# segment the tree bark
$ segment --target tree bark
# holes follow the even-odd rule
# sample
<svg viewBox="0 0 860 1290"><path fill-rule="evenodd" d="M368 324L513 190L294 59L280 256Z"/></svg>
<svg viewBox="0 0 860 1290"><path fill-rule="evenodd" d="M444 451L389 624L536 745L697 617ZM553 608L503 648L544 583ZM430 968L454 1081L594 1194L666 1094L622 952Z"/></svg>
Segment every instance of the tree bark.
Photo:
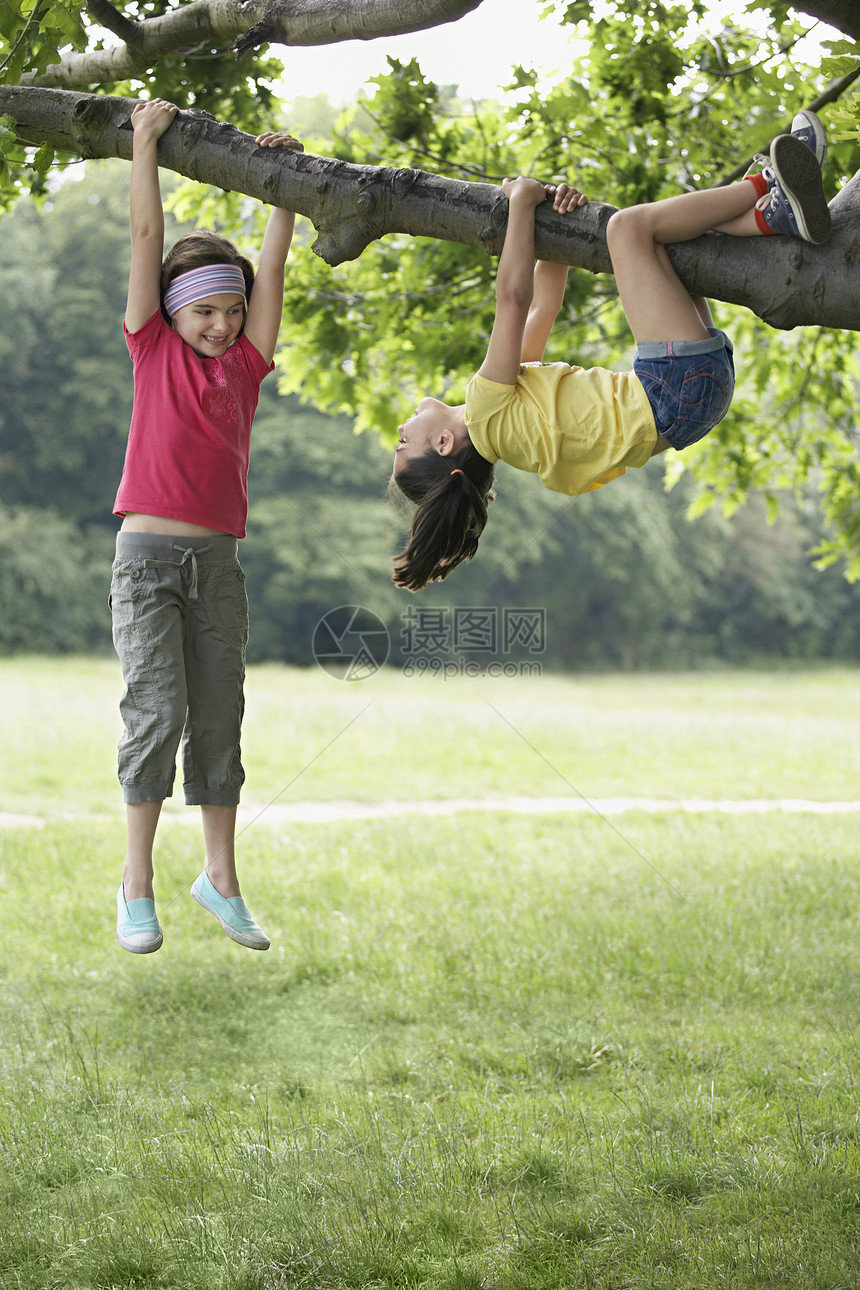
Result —
<svg viewBox="0 0 860 1290"><path fill-rule="evenodd" d="M342 0L193 0L159 16L128 24L136 30L134 38L109 49L71 53L39 74L25 74L20 84L71 89L111 84L141 74L169 52L206 45L226 52L231 46L238 56L267 43L302 46L330 44L352 39L367 40L422 30L454 21L478 7L483 0L351 0L345 5ZM860 40L860 0L795 0L795 8ZM116 23L105 23L116 33Z"/></svg>
<svg viewBox="0 0 860 1290"><path fill-rule="evenodd" d="M73 89L113 83L139 75L168 53L204 45L241 55L263 44L274 43L290 46L311 46L405 34L455 21L478 7L482 0L351 0L347 5L341 0L194 0L157 17L137 22L135 40L102 50L71 53L39 74L26 74L20 81L24 85Z"/></svg>
<svg viewBox="0 0 860 1290"><path fill-rule="evenodd" d="M860 5L857 0L794 0L794 8L835 28L860 41Z"/></svg>
<svg viewBox="0 0 860 1290"><path fill-rule="evenodd" d="M357 258L371 242L386 235L403 234L455 241L499 255L506 227L507 202L498 186L442 178L419 170L356 165L325 157L257 147L252 137L199 111L182 111L159 142L159 164L187 177L292 210L310 219L318 234L313 250L330 266ZM860 173L832 201L833 237L823 247L786 237L739 239L713 234L671 248L670 253L680 277L690 292L745 306L775 328L787 329L804 324L860 331ZM132 135L129 117L136 100L58 90L0 86L0 114L15 119L21 139L90 158L131 157ZM536 223L536 251L542 257L596 273L612 272L604 234L613 206L592 203L567 217L539 207Z"/></svg>

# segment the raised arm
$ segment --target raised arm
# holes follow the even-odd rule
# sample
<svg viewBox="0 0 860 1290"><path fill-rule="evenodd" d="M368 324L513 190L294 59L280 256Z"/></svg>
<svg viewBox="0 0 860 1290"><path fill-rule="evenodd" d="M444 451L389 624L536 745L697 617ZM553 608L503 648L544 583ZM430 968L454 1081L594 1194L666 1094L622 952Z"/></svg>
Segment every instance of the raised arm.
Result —
<svg viewBox="0 0 860 1290"><path fill-rule="evenodd" d="M542 360L551 331L562 305L568 274L568 266L554 262L538 261L534 270L532 303L524 331L521 358L521 362L538 362ZM553 198L554 209L562 213L586 204L588 199L576 189L563 183L555 187L548 186L548 195Z"/></svg>
<svg viewBox="0 0 860 1290"><path fill-rule="evenodd" d="M500 259L496 285L497 311L488 351L479 373L487 379L504 384L515 384L520 362L541 361L556 316L561 308L568 271L567 266L541 261L534 263L534 211L545 200L552 199L555 210L565 213L586 203L588 198L567 184L544 185L535 180L520 177L503 181L503 190L509 198L509 215L504 247Z"/></svg>
<svg viewBox="0 0 860 1290"><path fill-rule="evenodd" d="M138 103L132 112L133 145L129 203L129 220L131 239L131 262L125 323L129 332L136 332L160 307L160 284L164 237L164 220L157 161L157 141L173 122L178 109L172 104L160 99Z"/></svg>
<svg viewBox="0 0 860 1290"><path fill-rule="evenodd" d="M295 220L294 213L278 207L272 207L268 219L255 276L245 324L244 333L269 364L274 355L283 314L284 270L293 235ZM257 145L268 147L286 147L303 152L303 145L291 135L283 132L270 132L256 137Z"/></svg>
<svg viewBox="0 0 860 1290"><path fill-rule="evenodd" d="M524 331L521 350L521 362L541 362L551 331L562 305L568 274L568 266L552 262L538 261L534 268L533 297Z"/></svg>
<svg viewBox="0 0 860 1290"><path fill-rule="evenodd" d="M496 314L486 357L479 371L479 375L493 382L513 385L516 380L521 357L524 334L533 294L534 248L534 211L547 197L546 187L538 181L520 176L515 179L504 179L502 186L509 203L508 220L504 244L498 267L496 285Z"/></svg>

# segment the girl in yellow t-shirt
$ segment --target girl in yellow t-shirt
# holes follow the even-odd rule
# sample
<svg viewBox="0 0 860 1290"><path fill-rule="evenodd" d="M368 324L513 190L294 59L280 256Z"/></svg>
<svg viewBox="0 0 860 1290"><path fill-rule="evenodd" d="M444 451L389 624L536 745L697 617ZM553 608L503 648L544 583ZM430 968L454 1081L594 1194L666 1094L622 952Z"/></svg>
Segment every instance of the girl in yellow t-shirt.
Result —
<svg viewBox="0 0 860 1290"><path fill-rule="evenodd" d="M395 561L394 583L414 592L445 576L476 552L493 495L493 465L498 460L538 475L545 487L573 496L599 487L670 447L680 450L702 438L727 414L735 385L731 340L714 326L706 300L689 295L671 265L666 245L692 239L710 230L740 237L782 233L820 244L830 236L830 216L820 176L827 145L822 125L812 112L797 114L790 133L774 138L768 158L758 157L759 170L733 185L690 193L614 212L607 224L607 242L619 295L638 349L633 371L618 373L542 362L544 350L563 298L568 266L534 260L534 210L547 199L563 215L584 205L588 198L568 184L546 185L522 176L502 182L509 203L507 231L497 273L495 321L484 363L466 388L466 404L454 407L428 397L399 429L391 486L416 505L409 542Z"/></svg>

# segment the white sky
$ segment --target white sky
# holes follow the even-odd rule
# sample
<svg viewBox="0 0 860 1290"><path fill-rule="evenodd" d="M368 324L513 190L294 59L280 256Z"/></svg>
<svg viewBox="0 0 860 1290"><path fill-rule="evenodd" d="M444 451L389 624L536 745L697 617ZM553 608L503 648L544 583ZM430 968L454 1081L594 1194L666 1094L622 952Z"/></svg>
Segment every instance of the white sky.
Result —
<svg viewBox="0 0 860 1290"><path fill-rule="evenodd" d="M550 74L569 66L573 53L573 27L562 28L556 17L540 18L543 6L540 0L484 0L477 9L456 22L426 31L388 39L343 42L335 45L298 48L275 46L272 51L286 65L282 88L285 100L325 92L332 104L349 104L370 77L387 71L386 55L405 61L416 56L425 76L438 84L458 84L463 97L498 97L499 87L510 80L510 69L517 63ZM719 27L721 14L742 11L742 0L709 0L705 27ZM823 40L830 32L822 26L819 31Z"/></svg>
<svg viewBox="0 0 860 1290"><path fill-rule="evenodd" d="M497 98L499 87L510 79L510 69L517 63L549 73L564 66L565 52L572 28L564 34L556 18L541 19L539 0L484 0L477 9L456 22L426 31L374 41L350 41L328 46L296 48L277 46L271 50L285 65L283 92L286 99L325 92L332 104L352 103L359 88L372 76L388 71L387 55L405 62L417 56L424 75L438 84L458 84L464 96Z"/></svg>

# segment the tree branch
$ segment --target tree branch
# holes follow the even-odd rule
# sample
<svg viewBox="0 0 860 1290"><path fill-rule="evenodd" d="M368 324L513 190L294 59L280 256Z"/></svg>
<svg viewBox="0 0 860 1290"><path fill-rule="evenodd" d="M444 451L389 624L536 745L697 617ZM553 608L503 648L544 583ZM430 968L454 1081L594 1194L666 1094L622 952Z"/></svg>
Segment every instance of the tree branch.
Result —
<svg viewBox="0 0 860 1290"><path fill-rule="evenodd" d="M314 251L331 266L359 257L371 242L387 235L402 234L460 242L497 255L502 251L508 208L500 187L445 178L413 169L356 165L330 158L258 147L252 137L199 111L181 111L158 143L159 164L197 181L236 191L307 216L318 230ZM745 306L777 329L809 324L860 331L860 182L850 184L833 206L833 236L827 244L817 247L787 237L741 239L712 234L670 249L674 266L690 292ZM35 145L44 142L86 158L132 157L130 114L137 100L46 89L0 86L0 114L15 119L21 140ZM537 210L536 251L539 257L598 273L612 272L604 231L614 207L592 202L573 215L561 216L545 205Z"/></svg>
<svg viewBox="0 0 860 1290"><path fill-rule="evenodd" d="M112 49L71 53L39 74L24 74L20 84L73 89L108 84L140 75L166 54L206 42L221 50L231 43L238 57L266 42L298 47L324 45L353 39L368 40L422 30L452 22L477 8L483 0L349 0L348 5L341 0L197 0L172 8L160 16L125 25L129 21L113 9L108 0L93 0L92 11L102 25L121 37L123 44ZM856 0L795 0L795 8L860 40L860 2Z"/></svg>
<svg viewBox="0 0 860 1290"><path fill-rule="evenodd" d="M129 19L122 14L107 0L87 0L87 10L93 22L115 35L126 44L134 49L142 40L142 34L140 24Z"/></svg>
<svg viewBox="0 0 860 1290"><path fill-rule="evenodd" d="M135 40L109 49L71 53L39 74L27 74L21 78L21 85L75 89L121 81L141 74L166 54L205 42L222 49L234 42L237 57L262 43L278 43L290 46L316 46L353 39L366 40L418 31L455 21L478 7L482 0L351 0L348 5L339 0L195 0L135 24Z"/></svg>
<svg viewBox="0 0 860 1290"><path fill-rule="evenodd" d="M860 4L855 0L792 0L794 8L835 28L860 41Z"/></svg>
<svg viewBox="0 0 860 1290"><path fill-rule="evenodd" d="M482 0L351 0L347 6L340 0L267 0L265 17L235 43L237 56L263 43L279 43L296 46L327 45L353 39L364 41L423 30L456 21L479 6Z"/></svg>

